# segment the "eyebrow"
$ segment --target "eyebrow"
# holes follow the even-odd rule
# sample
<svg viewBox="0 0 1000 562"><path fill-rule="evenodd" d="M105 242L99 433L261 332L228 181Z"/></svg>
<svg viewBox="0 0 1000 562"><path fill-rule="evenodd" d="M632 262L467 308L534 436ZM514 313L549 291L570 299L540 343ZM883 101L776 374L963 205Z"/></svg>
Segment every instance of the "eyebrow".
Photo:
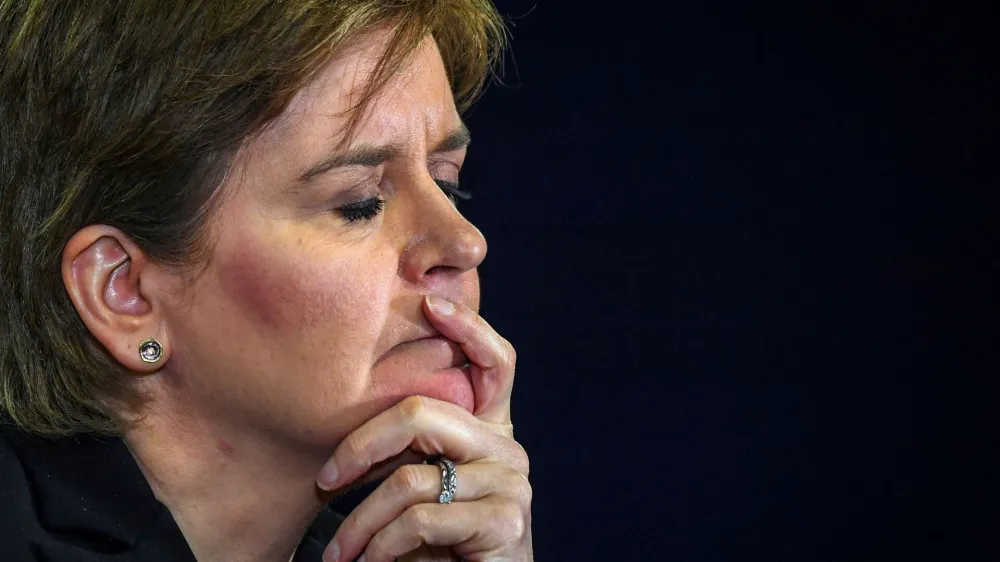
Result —
<svg viewBox="0 0 1000 562"><path fill-rule="evenodd" d="M361 145L343 152L337 152L330 155L311 167L298 178L299 183L306 182L312 178L338 168L354 166L374 167L399 156L403 151L399 145ZM448 134L431 152L436 153L449 152L467 147L471 142L471 138L468 128L462 123L459 128Z"/></svg>

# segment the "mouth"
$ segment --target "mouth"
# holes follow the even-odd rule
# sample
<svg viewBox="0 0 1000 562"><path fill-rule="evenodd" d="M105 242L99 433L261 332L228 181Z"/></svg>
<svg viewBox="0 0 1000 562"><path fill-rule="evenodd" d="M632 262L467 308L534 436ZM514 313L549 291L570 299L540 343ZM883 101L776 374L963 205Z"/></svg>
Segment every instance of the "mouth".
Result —
<svg viewBox="0 0 1000 562"><path fill-rule="evenodd" d="M460 368L469 366L469 360L457 343L441 335L431 335L406 341L395 346L382 356L379 362L399 356L411 355L413 363L428 365L435 369L454 368Z"/></svg>
<svg viewBox="0 0 1000 562"><path fill-rule="evenodd" d="M475 396L470 361L457 343L437 333L423 332L419 337L407 340L392 347L379 358L373 368L373 374L376 394L400 399L415 394L453 403L472 413L475 407Z"/></svg>
<svg viewBox="0 0 1000 562"><path fill-rule="evenodd" d="M468 358L460 345L429 326L419 326L403 336L401 341L382 353L374 363L371 374L374 395L385 397L386 401L402 399L408 396L424 396L457 405L470 413L475 411L476 401L472 369Z"/></svg>

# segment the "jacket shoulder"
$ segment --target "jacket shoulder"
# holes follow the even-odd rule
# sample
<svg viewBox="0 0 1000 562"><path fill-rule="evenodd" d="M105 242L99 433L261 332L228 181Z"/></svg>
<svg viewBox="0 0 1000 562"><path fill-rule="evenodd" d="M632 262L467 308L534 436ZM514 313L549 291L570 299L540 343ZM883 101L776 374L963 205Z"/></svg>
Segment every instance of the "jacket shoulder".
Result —
<svg viewBox="0 0 1000 562"><path fill-rule="evenodd" d="M0 430L0 507L0 549L3 560L13 562L42 562L44 559L34 553L31 546L39 531L39 522L36 515L26 470L9 438L9 429L3 426Z"/></svg>

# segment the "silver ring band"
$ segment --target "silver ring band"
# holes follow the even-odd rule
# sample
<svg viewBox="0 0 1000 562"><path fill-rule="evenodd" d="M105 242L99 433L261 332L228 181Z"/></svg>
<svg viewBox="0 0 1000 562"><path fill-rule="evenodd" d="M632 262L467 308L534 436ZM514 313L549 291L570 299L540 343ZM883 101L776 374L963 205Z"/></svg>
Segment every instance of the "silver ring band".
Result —
<svg viewBox="0 0 1000 562"><path fill-rule="evenodd" d="M441 467L441 474L442 490L438 502L442 504L451 504L457 491L457 472L454 463L446 458L442 457L436 464Z"/></svg>

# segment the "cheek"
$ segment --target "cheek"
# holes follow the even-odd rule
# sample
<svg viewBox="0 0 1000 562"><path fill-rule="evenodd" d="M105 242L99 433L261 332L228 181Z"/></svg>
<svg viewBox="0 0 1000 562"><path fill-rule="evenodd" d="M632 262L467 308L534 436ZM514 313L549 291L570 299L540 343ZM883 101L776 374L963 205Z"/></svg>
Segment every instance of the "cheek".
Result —
<svg viewBox="0 0 1000 562"><path fill-rule="evenodd" d="M380 274L375 260L343 259L318 254L292 255L274 255L246 250L231 252L220 265L219 280L222 291L251 322L271 332L288 335L301 335L317 329L334 329L342 333L347 329L363 334L378 331L378 324L385 316L391 280Z"/></svg>

